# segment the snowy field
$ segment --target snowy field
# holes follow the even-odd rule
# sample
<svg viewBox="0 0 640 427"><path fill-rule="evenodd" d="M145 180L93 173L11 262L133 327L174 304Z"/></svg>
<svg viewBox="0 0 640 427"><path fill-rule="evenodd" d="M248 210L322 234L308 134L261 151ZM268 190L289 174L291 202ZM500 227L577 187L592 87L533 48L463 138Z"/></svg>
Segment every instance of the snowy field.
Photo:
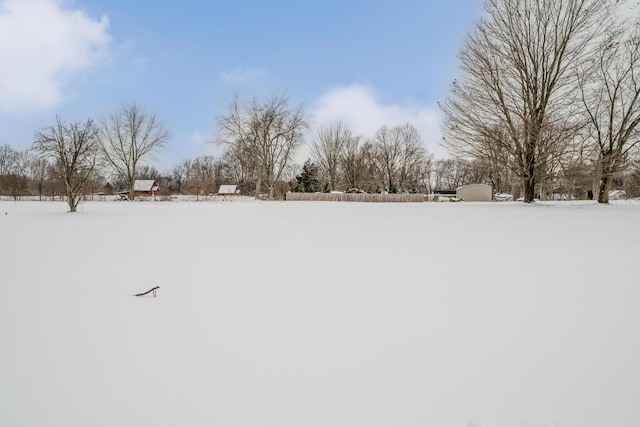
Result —
<svg viewBox="0 0 640 427"><path fill-rule="evenodd" d="M519 427L636 427L640 425L640 204L631 202L602 206L592 204L446 203L400 204L364 204L308 202L85 203L77 214L68 214L65 203L0 202L0 426L73 427L171 426L306 427L324 426ZM157 284L159 296L133 297Z"/></svg>

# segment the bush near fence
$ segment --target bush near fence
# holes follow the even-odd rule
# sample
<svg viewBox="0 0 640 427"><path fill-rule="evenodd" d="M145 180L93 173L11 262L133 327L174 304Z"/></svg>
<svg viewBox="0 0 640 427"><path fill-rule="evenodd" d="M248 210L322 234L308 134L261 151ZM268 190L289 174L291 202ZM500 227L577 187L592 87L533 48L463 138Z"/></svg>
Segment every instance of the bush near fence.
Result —
<svg viewBox="0 0 640 427"><path fill-rule="evenodd" d="M288 192L286 195L286 201L329 201L352 202L400 202L404 203L413 202L425 202L425 194L385 194L351 193L298 193Z"/></svg>

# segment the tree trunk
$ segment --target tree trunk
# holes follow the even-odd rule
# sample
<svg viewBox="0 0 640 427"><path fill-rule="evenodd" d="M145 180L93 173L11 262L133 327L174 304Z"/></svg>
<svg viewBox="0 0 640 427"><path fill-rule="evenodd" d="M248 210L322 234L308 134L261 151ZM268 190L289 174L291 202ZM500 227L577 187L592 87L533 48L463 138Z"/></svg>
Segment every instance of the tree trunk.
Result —
<svg viewBox="0 0 640 427"><path fill-rule="evenodd" d="M130 180L129 187L129 200L133 201L135 197L135 189L134 191L135 185L135 180Z"/></svg>
<svg viewBox="0 0 640 427"><path fill-rule="evenodd" d="M608 204L609 202L609 190L611 182L611 177L607 176L603 176L600 181L598 195L598 201L599 203Z"/></svg>
<svg viewBox="0 0 640 427"><path fill-rule="evenodd" d="M535 186L536 184L535 179L532 175L524 180L524 202L529 203L533 202L535 197Z"/></svg>
<svg viewBox="0 0 640 427"><path fill-rule="evenodd" d="M613 157L610 153L602 156L601 163L601 172L600 181L598 187L598 203L609 204L609 193L613 176L615 166Z"/></svg>
<svg viewBox="0 0 640 427"><path fill-rule="evenodd" d="M67 199L69 207L70 212L76 212L76 203L75 198L72 192L68 190L67 195Z"/></svg>
<svg viewBox="0 0 640 427"><path fill-rule="evenodd" d="M259 173L257 177L256 184L255 197L256 199L260 199L261 183L261 173Z"/></svg>

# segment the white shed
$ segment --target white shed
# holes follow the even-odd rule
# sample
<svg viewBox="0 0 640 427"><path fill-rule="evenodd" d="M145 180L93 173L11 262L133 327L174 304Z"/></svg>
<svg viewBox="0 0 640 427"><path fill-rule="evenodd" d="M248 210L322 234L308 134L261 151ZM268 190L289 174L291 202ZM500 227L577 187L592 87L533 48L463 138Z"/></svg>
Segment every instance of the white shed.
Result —
<svg viewBox="0 0 640 427"><path fill-rule="evenodd" d="M483 184L471 184L457 188L456 193L456 197L461 200L468 202L487 202L492 201L492 186Z"/></svg>
<svg viewBox="0 0 640 427"><path fill-rule="evenodd" d="M237 185L221 185L219 188L218 195L234 195L239 194L239 190L237 189Z"/></svg>

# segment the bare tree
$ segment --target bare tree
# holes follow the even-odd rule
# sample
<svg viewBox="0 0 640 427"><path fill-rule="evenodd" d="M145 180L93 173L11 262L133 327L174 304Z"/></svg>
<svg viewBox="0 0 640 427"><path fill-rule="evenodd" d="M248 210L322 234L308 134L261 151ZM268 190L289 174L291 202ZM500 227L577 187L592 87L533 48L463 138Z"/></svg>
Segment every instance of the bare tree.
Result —
<svg viewBox="0 0 640 427"><path fill-rule="evenodd" d="M640 141L640 21L636 21L630 30L623 26L611 32L600 46L600 53L593 63L595 73L582 73L579 77L583 104L589 119L589 135L597 148L597 163L599 171L598 202L608 204L612 178L624 167L629 153Z"/></svg>
<svg viewBox="0 0 640 427"><path fill-rule="evenodd" d="M431 179L431 185L434 190L439 191L455 191L458 187L474 182L470 180L469 169L470 162L463 159L448 158L446 159L440 159L436 161L432 170Z"/></svg>
<svg viewBox="0 0 640 427"><path fill-rule="evenodd" d="M628 197L640 197L640 154L637 149L630 157L629 166L626 171L625 183L625 187L624 189Z"/></svg>
<svg viewBox="0 0 640 427"><path fill-rule="evenodd" d="M164 147L168 143L170 136L165 124L154 115L135 103L122 106L111 114L108 118L101 121L100 142L104 158L116 174L128 187L130 200L134 199L134 187L136 176L141 160L151 155L156 151Z"/></svg>
<svg viewBox="0 0 640 427"><path fill-rule="evenodd" d="M268 198L273 199L275 186L280 179L287 164L301 144L303 139L303 133L309 127L301 105L292 109L289 106L289 98L283 94L273 96L262 103L254 98L248 103L241 105L236 95L232 101L226 114L217 118L219 130L218 142L237 149L249 155L253 164L257 171L256 192L256 198L260 193L263 178L268 189Z"/></svg>
<svg viewBox="0 0 640 427"><path fill-rule="evenodd" d="M545 166L552 156L561 155L564 143L571 140L578 126L576 110L577 87L573 68L592 58L594 43L606 28L614 3L608 0L533 0L529 2L518 0L487 0L486 7L487 17L480 20L466 39L464 47L460 54L462 78L453 84L450 96L442 107L445 114L444 145L455 155L470 158L485 158L498 151L500 156L523 181L525 202L534 201L536 184L543 176Z"/></svg>
<svg viewBox="0 0 640 427"><path fill-rule="evenodd" d="M222 158L224 175L229 181L228 183L236 184L240 190L242 194L250 194L251 186L255 185L257 172L255 167L255 163L251 154L244 148L240 146L230 146L225 152Z"/></svg>
<svg viewBox="0 0 640 427"><path fill-rule="evenodd" d="M27 192L29 184L29 179L28 166L32 155L27 151L21 151L15 150L7 144L0 147L0 194L7 194L14 198L14 200L18 200Z"/></svg>
<svg viewBox="0 0 640 427"><path fill-rule="evenodd" d="M16 153L9 180L11 195L15 200L19 200L27 192L29 184L29 178L28 169L32 154L28 151L17 151Z"/></svg>
<svg viewBox="0 0 640 427"><path fill-rule="evenodd" d="M185 159L183 162L173 167L171 173L171 180L169 186L170 191L173 191L178 193L182 193L184 184L187 177L188 169L190 168L191 160Z"/></svg>
<svg viewBox="0 0 640 427"><path fill-rule="evenodd" d="M352 136L346 143L341 154L340 161L340 167L342 176L346 185L347 189L356 188L360 187L363 173L364 171L363 156L361 155L360 136Z"/></svg>
<svg viewBox="0 0 640 427"><path fill-rule="evenodd" d="M431 157L428 153L423 141L417 129L408 123L394 128L400 144L402 148L398 173L398 184L399 188L413 192L417 191L418 187L423 191L427 180Z"/></svg>
<svg viewBox="0 0 640 427"><path fill-rule="evenodd" d="M338 183L341 162L349 145L358 140L347 126L341 122L337 122L327 126L323 126L318 129L317 134L311 145L311 153L313 160L320 168L325 180L328 184L329 190L335 190Z"/></svg>
<svg viewBox="0 0 640 427"><path fill-rule="evenodd" d="M42 200L43 188L45 181L47 178L48 167L48 162L40 157L35 156L30 159L28 167L31 178L37 187L38 195L40 200Z"/></svg>
<svg viewBox="0 0 640 427"><path fill-rule="evenodd" d="M14 169L14 165L17 156L17 152L8 144L3 144L5 145L0 146L0 194L7 194L10 192L9 187L10 187L9 183L10 175Z"/></svg>
<svg viewBox="0 0 640 427"><path fill-rule="evenodd" d="M45 159L52 163L54 172L64 184L70 212L76 212L77 206L80 200L81 189L92 174L96 163L99 146L98 131L92 120L88 120L84 123L75 122L66 125L58 116L55 125L36 133L32 149Z"/></svg>
<svg viewBox="0 0 640 427"><path fill-rule="evenodd" d="M359 178L361 183L358 188L364 189L368 192L383 192L385 187L381 183L378 162L378 149L372 141L366 141L359 147L358 154L358 166L362 168L359 172Z"/></svg>
<svg viewBox="0 0 640 427"><path fill-rule="evenodd" d="M184 180L182 184L185 189L196 196L204 194L214 193L222 181L223 171L223 165L221 160L211 156L202 156L192 161L187 159L181 165L182 170L184 170Z"/></svg>
<svg viewBox="0 0 640 427"><path fill-rule="evenodd" d="M15 150L11 146L7 144L3 144L0 148L0 176L7 174L10 168L14 161L15 157Z"/></svg>
<svg viewBox="0 0 640 427"><path fill-rule="evenodd" d="M380 180L385 190L391 193L416 187L417 183L426 176L427 153L423 142L416 128L409 124L390 128L383 126L376 132L372 141L376 150L375 161Z"/></svg>

